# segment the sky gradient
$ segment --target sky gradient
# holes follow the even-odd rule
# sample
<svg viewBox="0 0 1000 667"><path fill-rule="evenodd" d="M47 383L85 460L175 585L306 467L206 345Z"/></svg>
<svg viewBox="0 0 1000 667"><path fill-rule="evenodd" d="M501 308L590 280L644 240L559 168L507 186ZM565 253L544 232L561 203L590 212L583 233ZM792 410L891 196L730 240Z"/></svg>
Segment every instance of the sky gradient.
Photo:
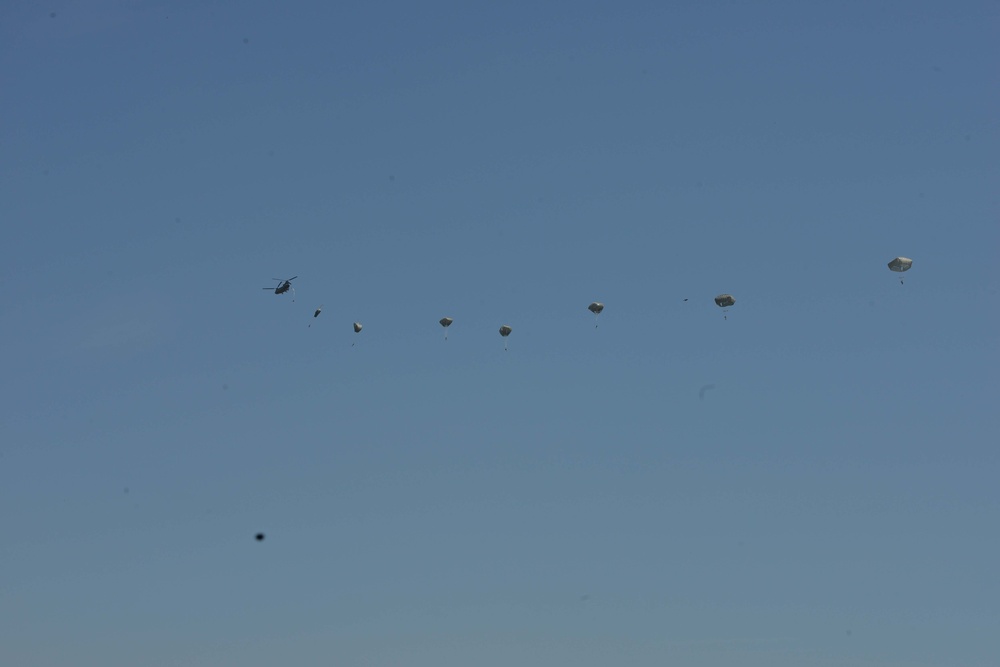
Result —
<svg viewBox="0 0 1000 667"><path fill-rule="evenodd" d="M1000 656L1000 536L997 277L1000 148L996 2L727 2L285 3L199 2L4 3L0 8L0 196L3 348L0 352L0 664L28 667L343 665L438 667L759 666L988 667ZM278 277L297 276L295 299L262 291ZM903 284L885 265L898 254L915 260ZM723 291L737 298L726 319L712 299ZM605 303L596 328L588 303ZM454 317L447 342L437 320ZM505 353L498 327L513 327Z"/></svg>

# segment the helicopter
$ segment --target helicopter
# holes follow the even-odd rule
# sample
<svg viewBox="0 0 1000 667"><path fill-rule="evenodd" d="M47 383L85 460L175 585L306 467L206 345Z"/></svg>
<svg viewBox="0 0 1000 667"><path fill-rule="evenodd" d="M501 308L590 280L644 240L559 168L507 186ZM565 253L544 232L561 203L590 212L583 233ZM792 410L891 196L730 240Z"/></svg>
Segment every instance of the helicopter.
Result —
<svg viewBox="0 0 1000 667"><path fill-rule="evenodd" d="M292 300L294 301L294 289L290 282L299 276L296 276L285 280L276 278L272 280L279 281L279 285L273 288L271 287L261 288L267 290L273 289L276 295L281 295L291 290L293 296Z"/></svg>

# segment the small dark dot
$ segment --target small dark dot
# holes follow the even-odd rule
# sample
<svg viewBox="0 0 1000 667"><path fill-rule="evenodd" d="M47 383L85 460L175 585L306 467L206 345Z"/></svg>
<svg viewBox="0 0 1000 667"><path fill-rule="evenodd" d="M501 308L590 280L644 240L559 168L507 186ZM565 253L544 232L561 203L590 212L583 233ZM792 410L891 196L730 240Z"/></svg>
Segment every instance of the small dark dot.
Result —
<svg viewBox="0 0 1000 667"><path fill-rule="evenodd" d="M265 539L265 535L262 533L257 533L255 537L256 541L262 541Z"/></svg>
<svg viewBox="0 0 1000 667"><path fill-rule="evenodd" d="M223 384L222 388L224 389L222 390L228 390L229 387L228 384Z"/></svg>
<svg viewBox="0 0 1000 667"><path fill-rule="evenodd" d="M124 488L124 493L127 494L129 493L129 488L127 487Z"/></svg>
<svg viewBox="0 0 1000 667"><path fill-rule="evenodd" d="M174 220L175 223L178 224L182 221L181 220L179 217L175 217Z"/></svg>
<svg viewBox="0 0 1000 667"><path fill-rule="evenodd" d="M49 14L50 18L54 18L58 15L54 12L52 12Z"/></svg>
<svg viewBox="0 0 1000 667"><path fill-rule="evenodd" d="M395 177L394 175L390 175L389 178L390 181L395 181Z"/></svg>
<svg viewBox="0 0 1000 667"><path fill-rule="evenodd" d="M964 137L965 141L967 142L971 141L971 136L970 134L966 134Z"/></svg>
<svg viewBox="0 0 1000 667"><path fill-rule="evenodd" d="M243 42L244 44L248 44L249 43L249 39L245 37L244 39L243 37Z"/></svg>

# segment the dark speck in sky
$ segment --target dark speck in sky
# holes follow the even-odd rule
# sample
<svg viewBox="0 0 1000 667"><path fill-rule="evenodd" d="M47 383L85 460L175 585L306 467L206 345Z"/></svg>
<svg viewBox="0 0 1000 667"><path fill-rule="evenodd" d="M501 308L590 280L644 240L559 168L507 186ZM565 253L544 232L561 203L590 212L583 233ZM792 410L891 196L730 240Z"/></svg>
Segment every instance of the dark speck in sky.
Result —
<svg viewBox="0 0 1000 667"><path fill-rule="evenodd" d="M52 12L49 14L50 18L54 18L57 16L56 12Z"/></svg>
<svg viewBox="0 0 1000 667"><path fill-rule="evenodd" d="M704 400L705 393L709 390L715 388L715 384L708 384L701 387L699 391L699 396L700 400Z"/></svg>
<svg viewBox="0 0 1000 667"><path fill-rule="evenodd" d="M391 174L389 177L390 182L391 181L395 181L395 176Z"/></svg>
<svg viewBox="0 0 1000 667"><path fill-rule="evenodd" d="M223 384L222 388L224 389L222 390L228 390L229 387L228 384Z"/></svg>
<svg viewBox="0 0 1000 667"><path fill-rule="evenodd" d="M257 533L255 537L256 541L262 541L265 539L265 535L262 533Z"/></svg>
<svg viewBox="0 0 1000 667"><path fill-rule="evenodd" d="M245 37L244 39L243 37L243 42L244 44L248 44L249 43L249 39Z"/></svg>

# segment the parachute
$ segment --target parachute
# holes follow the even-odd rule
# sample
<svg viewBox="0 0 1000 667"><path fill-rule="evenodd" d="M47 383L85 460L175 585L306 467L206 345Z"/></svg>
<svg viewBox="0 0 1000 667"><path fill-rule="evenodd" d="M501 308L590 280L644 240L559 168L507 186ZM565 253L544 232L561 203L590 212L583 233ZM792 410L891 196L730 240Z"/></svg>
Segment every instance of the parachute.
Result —
<svg viewBox="0 0 1000 667"><path fill-rule="evenodd" d="M353 325L353 329L356 335L357 334L361 332L363 327L361 323L359 322L354 322ZM352 342L352 347L354 347L356 342Z"/></svg>
<svg viewBox="0 0 1000 667"><path fill-rule="evenodd" d="M604 304L599 302L593 302L588 306L588 310L595 314L595 328L597 328L597 316L602 312L604 308Z"/></svg>
<svg viewBox="0 0 1000 667"><path fill-rule="evenodd" d="M316 309L313 315L314 319L318 317L322 311L323 305L322 305ZM312 327L311 323L307 326Z"/></svg>
<svg viewBox="0 0 1000 667"><path fill-rule="evenodd" d="M511 327L507 325L502 325L499 330L500 335L504 338L504 345L505 345L504 349L507 350L507 343L506 339L512 331Z"/></svg>
<svg viewBox="0 0 1000 667"><path fill-rule="evenodd" d="M449 317L444 317L438 322L445 330L444 338L447 340L447 328L453 323L453 319Z"/></svg>
<svg viewBox="0 0 1000 667"><path fill-rule="evenodd" d="M905 257L896 257L888 263L888 267L891 271L901 273L909 270L912 266L913 260ZM900 283L903 284L903 280L901 276Z"/></svg>
<svg viewBox="0 0 1000 667"><path fill-rule="evenodd" d="M735 303L735 299L731 295L727 294L718 295L714 300L717 306L722 307L732 307Z"/></svg>
<svg viewBox="0 0 1000 667"><path fill-rule="evenodd" d="M724 319L728 319L726 314L728 312L728 308L733 306L736 301L732 295L728 294L719 294L714 300L717 306L723 308L724 316Z"/></svg>

